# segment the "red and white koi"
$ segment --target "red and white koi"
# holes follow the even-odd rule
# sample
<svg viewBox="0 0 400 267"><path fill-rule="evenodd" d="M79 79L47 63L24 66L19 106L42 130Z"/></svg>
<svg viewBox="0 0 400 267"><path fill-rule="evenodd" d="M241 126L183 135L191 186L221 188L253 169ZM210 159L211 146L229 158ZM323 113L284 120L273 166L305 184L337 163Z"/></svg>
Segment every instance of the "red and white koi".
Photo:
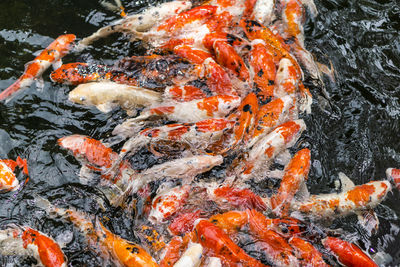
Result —
<svg viewBox="0 0 400 267"><path fill-rule="evenodd" d="M155 197L152 203L152 208L148 217L149 221L155 224L158 223L162 223L169 219L173 215L181 208L186 201L189 196L189 194L191 187L188 185L184 185L182 186L178 186L171 189L168 189L162 192Z"/></svg>
<svg viewBox="0 0 400 267"><path fill-rule="evenodd" d="M391 189L391 184L387 181L371 181L366 184L355 186L340 193L336 193L321 195L313 195L305 201L301 202L294 202L291 207L292 210L308 214L312 214L313 216L325 218L339 216L344 216L358 211L362 211L375 208L380 203L384 200L387 194Z"/></svg>
<svg viewBox="0 0 400 267"><path fill-rule="evenodd" d="M54 41L45 49L31 62L27 64L24 74L15 82L10 86L2 92L0 94L0 100L4 100L19 90L29 86L37 79L43 74L43 72L49 68L51 64L55 64L63 57L67 54L69 50L71 45L75 40L76 36L72 34L60 35L55 41Z"/></svg>
<svg viewBox="0 0 400 267"><path fill-rule="evenodd" d="M19 187L19 183L14 171L17 166L22 169L24 174L28 176L28 168L26 159L22 159L18 156L16 161L8 159L0 160L0 191L14 191L18 189Z"/></svg>
<svg viewBox="0 0 400 267"><path fill-rule="evenodd" d="M105 146L102 142L86 136L80 135L71 135L59 139L58 144L62 147L71 151L75 157L82 162L85 166L94 171L102 172L102 178L110 181L118 186L123 191L126 187L128 182L131 178L130 177L136 173L127 161L119 161L119 155L110 148ZM119 164L118 172L116 173L109 172L115 164Z"/></svg>
<svg viewBox="0 0 400 267"><path fill-rule="evenodd" d="M33 256L41 266L50 267L66 267L67 265L66 257L58 244L50 237L40 232L29 227L12 225L4 230L0 230L0 254L7 255Z"/></svg>
<svg viewBox="0 0 400 267"><path fill-rule="evenodd" d="M263 171L267 170L266 165L270 163L272 159L286 148L293 145L306 127L302 119L283 123L277 127L269 134L262 138L256 143L253 145L252 149L248 152L248 156L245 161L236 168L235 172L240 174L240 180L243 181L250 178L263 177Z"/></svg>
<svg viewBox="0 0 400 267"><path fill-rule="evenodd" d="M130 119L119 125L114 129L113 134L125 137L135 135L144 125L146 120L153 117L158 118L163 117L169 120L186 123L193 123L202 121L208 119L216 118L225 116L240 104L240 98L235 96L221 95L209 97L202 99L185 102L177 102L149 109L142 112L140 116Z"/></svg>
<svg viewBox="0 0 400 267"><path fill-rule="evenodd" d="M390 168L389 167L386 171L386 175L389 180L390 180L395 184L396 188L400 190L400 169Z"/></svg>

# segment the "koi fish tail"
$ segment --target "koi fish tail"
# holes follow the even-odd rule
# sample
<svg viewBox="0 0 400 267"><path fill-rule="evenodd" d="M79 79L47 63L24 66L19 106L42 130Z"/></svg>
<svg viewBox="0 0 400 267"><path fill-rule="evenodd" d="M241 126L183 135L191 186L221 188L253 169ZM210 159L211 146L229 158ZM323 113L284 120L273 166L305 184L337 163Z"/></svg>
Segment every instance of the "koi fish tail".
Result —
<svg viewBox="0 0 400 267"><path fill-rule="evenodd" d="M6 99L13 94L19 90L22 86L21 87L22 80L20 77L19 79L2 92L0 94L0 101ZM28 86L33 83L33 78L32 80ZM25 83L27 83L26 80Z"/></svg>

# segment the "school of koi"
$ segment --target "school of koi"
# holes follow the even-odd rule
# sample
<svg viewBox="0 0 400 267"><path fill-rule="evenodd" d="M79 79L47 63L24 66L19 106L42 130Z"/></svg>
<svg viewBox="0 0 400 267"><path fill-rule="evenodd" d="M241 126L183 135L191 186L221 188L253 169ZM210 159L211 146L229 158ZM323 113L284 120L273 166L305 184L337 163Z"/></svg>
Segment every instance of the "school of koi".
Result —
<svg viewBox="0 0 400 267"><path fill-rule="evenodd" d="M153 7L137 15L127 16L121 4L116 0L123 19L81 40L74 49L83 49L88 45L115 32L123 32L149 46L148 55L123 59L111 66L76 63L61 65L50 75L53 81L79 86L69 93L69 99L77 103L95 106L106 113L118 106L126 110L130 118L116 128L107 144L87 136L73 135L60 138L57 144L71 152L82 163L81 180L89 183L99 173L102 188L108 187L107 195L113 205L137 212L149 222L138 227L142 244L135 244L109 231L100 220L77 210L61 208L36 195L36 204L46 210L49 216L59 216L71 222L84 234L89 245L100 250L104 260L119 266L265 266L330 266L339 263L345 266L378 266L369 255L353 243L343 240L343 233L325 228L319 222L352 214L358 215L360 224L372 233L378 229L379 221L373 210L386 196L393 184L400 190L400 169L387 168L387 180L370 182L357 186L340 172L341 193L309 195L306 188L311 157L310 150L296 143L307 126L300 117L311 112L312 95L302 82L308 76L318 88L323 88L323 74L332 77L327 67L315 61L304 45L303 25L306 14L314 16L318 13L312 0L213 0L195 6L189 1L173 1ZM0 253L5 255L17 254L36 257L43 266L67 266L67 260L58 244L45 234L25 226L11 225L0 232ZM49 67L67 53L76 36L70 34L59 37L33 61L28 64L24 74L12 85L0 94L0 99L4 100L20 89L29 85ZM14 171L17 165L28 178L28 163L19 157L15 160L0 160L0 189L6 191L16 191L20 186ZM132 169L129 158L145 147L157 157L166 157L171 160L141 171ZM279 188L270 196L253 192L253 184L270 178L281 179ZM195 177L219 165L226 166L222 180L211 176L201 180ZM109 147L125 140L119 155ZM244 244L250 244L260 255L248 255ZM297 150L293 157L287 149ZM142 106L141 115L133 117ZM276 165L285 165L283 171Z"/></svg>

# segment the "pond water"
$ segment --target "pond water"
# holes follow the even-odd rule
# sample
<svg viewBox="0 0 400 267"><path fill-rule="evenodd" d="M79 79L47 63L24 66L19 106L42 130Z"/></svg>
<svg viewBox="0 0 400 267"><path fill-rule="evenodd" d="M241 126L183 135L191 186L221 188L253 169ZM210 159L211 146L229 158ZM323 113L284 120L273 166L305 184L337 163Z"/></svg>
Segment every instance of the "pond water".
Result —
<svg viewBox="0 0 400 267"><path fill-rule="evenodd" d="M345 172L357 185L375 179L385 179L385 170L389 167L400 167L400 10L398 1L368 0L315 0L320 15L314 20L308 20L306 24L306 46L323 62L331 61L336 71L337 82L326 84L330 100L326 101L318 88L310 87L314 98L312 114L304 117L308 128L301 139L312 151L312 166L308 187L312 194L332 192L338 172ZM104 223L113 231L130 240L137 240L132 226L138 223L119 210L111 208L105 201L106 212L102 211L96 200L105 198L101 191L89 186L81 185L78 178L80 164L65 151L61 150L56 143L57 139L70 134L83 134L99 139L108 137L114 127L124 119L125 113L119 109L105 115L96 109L76 105L68 101L68 93L73 87L51 83L48 70L43 76L45 82L43 90L38 91L35 84L24 90L7 103L0 103L0 158L15 159L18 155L28 159L30 179L25 188L16 196L12 193L0 194L0 225L15 223L32 226L62 241L74 231L72 226L64 221L50 218L31 201L35 194L73 206L94 215L101 214L103 218L110 218ZM57 36L66 33L73 33L82 38L119 17L100 6L99 1L61 0L2 0L0 4L0 90L5 89L21 75L25 64L31 60ZM376 210L380 221L379 233L370 237L356 223L356 216L334 220L333 227L345 229L364 248L372 254L379 251L389 253L394 260L389 264L395 266L400 264L400 193L395 189ZM64 62L87 61L109 64L124 57L143 54L145 50L139 43L129 43L126 37L117 34L100 41L82 53L72 53L65 57ZM69 260L69 266L101 266L103 261L89 249L79 234L74 234L73 238L63 249ZM133 14L158 1L123 1L129 14ZM0 257L0 265L30 266L32 259L23 259L12 257ZM135 159L136 168L146 166L145 157Z"/></svg>

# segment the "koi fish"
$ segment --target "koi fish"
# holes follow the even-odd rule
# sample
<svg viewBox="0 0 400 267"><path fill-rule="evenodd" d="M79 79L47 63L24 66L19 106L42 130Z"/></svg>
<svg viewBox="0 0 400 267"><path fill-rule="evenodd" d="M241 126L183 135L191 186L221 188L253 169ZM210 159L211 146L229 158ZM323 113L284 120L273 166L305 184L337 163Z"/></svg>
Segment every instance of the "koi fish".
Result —
<svg viewBox="0 0 400 267"><path fill-rule="evenodd" d="M27 164L26 159L22 159L18 156L16 161L8 159L0 160L0 191L14 191L18 189L19 187L19 183L14 172L14 171L17 166L22 169L24 174L28 176L28 168Z"/></svg>
<svg viewBox="0 0 400 267"><path fill-rule="evenodd" d="M268 134L277 126L293 118L297 115L294 109L295 100L292 96L288 95L281 98L277 98L266 104L260 107L255 120L256 124L246 147L250 148L263 137Z"/></svg>
<svg viewBox="0 0 400 267"><path fill-rule="evenodd" d="M294 248L296 257L301 260L302 266L323 267L328 267L329 265L325 263L322 256L321 252L320 252L310 243L298 237L294 236L289 239L289 244Z"/></svg>
<svg viewBox="0 0 400 267"><path fill-rule="evenodd" d="M200 266L201 261L203 252L203 247L198 243L190 243L188 247L177 262L174 265L174 267L196 267Z"/></svg>
<svg viewBox="0 0 400 267"><path fill-rule="evenodd" d="M178 142L189 146L189 150L198 152L198 151L206 149L209 144L219 140L226 130L232 128L235 123L235 121L222 118L212 118L194 123L176 124L168 124L163 126L152 128L144 129L136 136L131 137L124 145L119 156L122 158L127 154L133 154L135 153L146 144L153 144L160 141Z"/></svg>
<svg viewBox="0 0 400 267"><path fill-rule="evenodd" d="M66 257L58 244L50 237L38 231L28 227L14 225L10 225L4 230L0 230L0 254L5 255L11 255L32 256L42 265L46 267L67 267Z"/></svg>
<svg viewBox="0 0 400 267"><path fill-rule="evenodd" d="M306 181L308 177L308 173L310 169L310 163L311 155L309 149L305 148L296 153L285 169L285 173L283 177L279 188L276 194L273 195L270 200L272 210L277 216L284 217L288 216L291 201L296 193L300 187L300 185Z"/></svg>
<svg viewBox="0 0 400 267"><path fill-rule="evenodd" d="M68 34L66 35L61 35L54 41L45 49L31 62L27 64L24 74L15 82L10 86L2 92L0 94L0 101L6 99L19 90L29 86L37 79L43 74L43 72L49 68L51 64L54 64L67 54L69 50L71 45L75 40L76 36L72 34Z"/></svg>
<svg viewBox="0 0 400 267"><path fill-rule="evenodd" d="M393 181L393 182L400 191L400 169L390 168L389 167L386 171L386 175L389 180Z"/></svg>
<svg viewBox="0 0 400 267"><path fill-rule="evenodd" d="M110 148L105 146L102 142L86 136L80 135L71 135L59 139L58 144L65 149L70 150L73 154L73 155L90 169L94 171L98 171L102 173L102 178L110 181L118 186L122 191L126 188L128 179L130 181L130 177L136 173L127 161L119 161L119 155ZM118 169L116 174L112 173L113 169L111 168L116 164L118 164Z"/></svg>
<svg viewBox="0 0 400 267"><path fill-rule="evenodd" d="M106 260L109 255L115 263L123 266L154 267L158 267L158 265L148 252L138 245L124 239L105 228L101 222L97 220L94 226L91 219L84 213L71 209L65 209L52 205L49 201L38 196L36 196L36 204L50 214L59 216L71 222L86 238L90 246L100 249L102 253L100 254L106 258Z"/></svg>
<svg viewBox="0 0 400 267"><path fill-rule="evenodd" d="M350 213L371 209L375 208L378 204L384 200L387 194L391 189L391 184L387 181L371 181L365 184L356 186L337 194L336 193L321 195L314 195L304 202L295 202L291 207L292 210L297 210L301 212L324 218L329 217L344 216Z"/></svg>
<svg viewBox="0 0 400 267"><path fill-rule="evenodd" d="M207 192L211 199L212 199L221 205L226 205L231 208L240 209L255 209L261 211L267 210L267 206L261 197L254 193L249 189L246 188L242 189L233 187L225 186L222 187L207 187Z"/></svg>
<svg viewBox="0 0 400 267"><path fill-rule="evenodd" d="M337 256L339 261L346 266L356 266L375 267L379 266L365 253L361 249L355 245L346 241L337 238L329 236L322 240L322 244L331 251Z"/></svg>
<svg viewBox="0 0 400 267"><path fill-rule="evenodd" d="M192 4L190 1L170 1L172 2L163 3L153 7L151 7L138 14L127 16L123 19L115 22L111 25L101 28L96 32L80 41L77 46L78 50L82 50L95 41L99 39L104 38L114 33L119 32L131 34L133 39L143 36L140 33L147 31L152 27L163 20L168 18L179 13L184 10L191 8Z"/></svg>
<svg viewBox="0 0 400 267"><path fill-rule="evenodd" d="M161 94L157 92L143 88L110 82L98 82L94 83L81 84L69 93L69 100L75 103L91 106L94 105L101 111L106 113L111 111L114 108L119 106L127 111L128 115L134 114L137 107L147 107L161 101Z"/></svg>
<svg viewBox="0 0 400 267"><path fill-rule="evenodd" d="M164 256L160 262L159 266L162 267L172 267L179 260L180 254L180 250L184 247L184 243L181 237L179 236L174 236L169 243L166 248Z"/></svg>
<svg viewBox="0 0 400 267"><path fill-rule="evenodd" d="M195 210L197 211L182 213L178 214L172 221L170 225L168 226L168 230L174 235L182 235L192 231L195 221L200 218L201 214L201 210Z"/></svg>
<svg viewBox="0 0 400 267"><path fill-rule="evenodd" d="M265 267L265 265L250 256L242 249L235 244L222 229L219 228L210 222L206 220L200 220L195 227L197 235L197 238L202 246L213 256L215 256L221 259L223 263L229 266L236 266L240 265L245 267Z"/></svg>
<svg viewBox="0 0 400 267"><path fill-rule="evenodd" d="M113 134L125 137L134 135L145 125L144 121L150 118L165 118L173 121L187 123L193 123L202 121L208 119L223 117L226 115L240 104L240 98L236 96L219 95L210 97L202 99L185 102L170 103L172 105L164 105L143 111L140 116L126 120L125 122L119 125L113 130Z"/></svg>
<svg viewBox="0 0 400 267"><path fill-rule="evenodd" d="M149 215L149 220L153 223L162 223L166 221L170 217L177 212L186 201L189 196L189 192L191 188L189 185L184 185L168 189L164 192L162 192L155 197L152 203L152 208Z"/></svg>
<svg viewBox="0 0 400 267"><path fill-rule="evenodd" d="M200 156L195 156L178 159L154 166L142 172L135 177L135 179L131 180L127 188L122 195L113 200L113 205L121 205L128 196L135 193L146 184L165 177L171 179L175 178L183 180L183 183L190 183L194 176L207 171L218 165L222 164L223 160L223 156L214 156L202 155Z"/></svg>
<svg viewBox="0 0 400 267"><path fill-rule="evenodd" d="M244 163L243 163L236 168L240 175L241 180L246 180L252 177L262 177L262 173L259 172L266 169L265 167L272 159L286 148L291 146L297 139L306 127L302 119L283 123L277 127L270 133L253 145L252 149L248 152L248 156Z"/></svg>

